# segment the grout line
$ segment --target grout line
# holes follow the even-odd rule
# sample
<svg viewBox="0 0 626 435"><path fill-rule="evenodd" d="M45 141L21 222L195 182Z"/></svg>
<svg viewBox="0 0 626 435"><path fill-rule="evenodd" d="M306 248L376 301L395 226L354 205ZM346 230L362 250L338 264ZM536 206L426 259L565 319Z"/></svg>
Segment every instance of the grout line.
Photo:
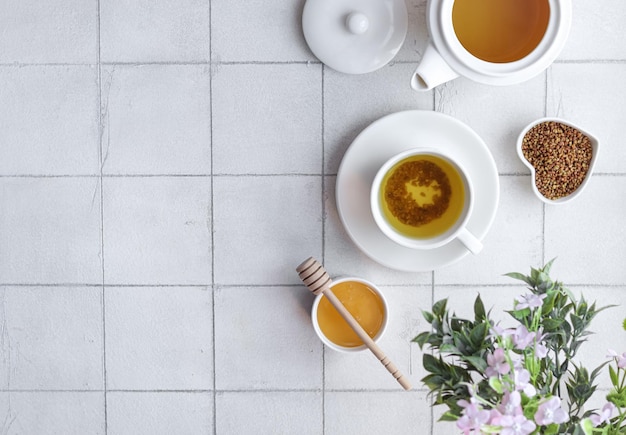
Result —
<svg viewBox="0 0 626 435"><path fill-rule="evenodd" d="M108 434L108 414L107 391L106 341L106 299L105 276L104 241L104 197L103 174L103 138L104 132L102 108L102 76L101 53L101 16L100 11L101 7L100 0L96 0L97 28L96 36L97 40L97 69L98 97L99 141L98 145L99 149L99 166L100 204L100 210L101 264L102 280L101 284L102 292L101 300L102 330L102 348L103 352L102 359L103 381L104 427L104 434Z"/></svg>
<svg viewBox="0 0 626 435"><path fill-rule="evenodd" d="M211 259L211 300L212 332L211 336L212 342L212 381L213 385L212 400L212 410L213 414L212 425L212 434L217 435L217 403L216 380L216 323L215 319L216 315L215 304L216 299L215 272L215 239L214 235L215 231L214 188L214 151L213 118L214 109L213 102L213 70L214 66L213 61L213 48L212 39L213 35L212 16L212 1L209 0L209 96L210 116L209 121L210 131L209 136L210 170L211 174L210 181L210 187L211 191L210 198L210 217L211 221L210 225Z"/></svg>
<svg viewBox="0 0 626 435"><path fill-rule="evenodd" d="M28 283L0 283L0 287L14 287L18 288L45 287L80 288L82 287L93 288L170 288L187 289L210 288L214 285L224 289L233 288L252 287L261 289L288 288L298 287L299 283L287 284L256 284L252 283L230 284L182 284L91 284L72 283L70 284L58 283L45 284L39 283L34 284ZM519 285L514 283L512 284L491 282L461 283L453 283L436 284L440 288L463 288L479 286L489 288L499 287L498 288L518 287ZM568 283L568 287L607 288L623 288L626 284L610 283L592 283L579 282L575 283ZM425 282L423 283L379 283L380 286L390 286L409 289L432 286L435 284ZM424 273L436 273L434 271Z"/></svg>
<svg viewBox="0 0 626 435"><path fill-rule="evenodd" d="M88 62L81 63L45 62L40 63L34 62L0 62L0 67L16 67L20 68L25 67L45 67L102 66L145 66L149 65L164 66L198 66L221 65L323 65L318 59L302 60L287 60L283 61L273 60L248 60L226 61L215 61L209 60L171 61L142 61L138 62L126 61L107 61L103 62L99 61L96 64ZM591 65L598 64L626 64L626 59L556 59L552 64L587 64ZM392 64L409 65L414 65L418 62L414 60L394 60Z"/></svg>
<svg viewBox="0 0 626 435"><path fill-rule="evenodd" d="M279 389L266 388L262 389L224 389L220 390L204 389L180 389L176 390L154 389L144 389L140 390L134 389L107 389L106 393L166 393L191 394L228 393L262 394L271 393L322 393L321 389L310 388L294 389ZM414 388L408 392L398 388L372 389L363 388L361 389L356 388L354 389L327 389L326 392L339 393L398 393L407 394L428 392L428 388ZM102 393L106 390L98 389L85 390L69 389L0 389L0 393L40 393L44 394L49 393ZM598 391L605 391L599 388Z"/></svg>

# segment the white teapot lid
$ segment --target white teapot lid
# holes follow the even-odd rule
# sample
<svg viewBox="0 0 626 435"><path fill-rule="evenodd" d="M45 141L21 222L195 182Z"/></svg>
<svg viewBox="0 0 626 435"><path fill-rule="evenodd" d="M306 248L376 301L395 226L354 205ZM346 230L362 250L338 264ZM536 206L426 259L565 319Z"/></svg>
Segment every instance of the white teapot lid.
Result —
<svg viewBox="0 0 626 435"><path fill-rule="evenodd" d="M303 30L306 41L315 56L326 65L340 72L352 74L361 74L370 72L382 67L392 60L402 46L407 32L408 16L404 0L306 0L302 18Z"/></svg>

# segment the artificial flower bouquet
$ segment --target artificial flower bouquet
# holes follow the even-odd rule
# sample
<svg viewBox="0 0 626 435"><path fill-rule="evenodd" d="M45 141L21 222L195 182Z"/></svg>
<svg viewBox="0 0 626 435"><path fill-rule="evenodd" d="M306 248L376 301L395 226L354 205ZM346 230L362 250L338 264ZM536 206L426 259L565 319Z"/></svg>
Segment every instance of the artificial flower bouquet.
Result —
<svg viewBox="0 0 626 435"><path fill-rule="evenodd" d="M583 299L576 300L572 293L560 283L549 278L552 261L540 269L532 269L529 276L513 272L506 275L526 282L529 293L516 298L513 309L508 312L517 325L508 329L494 323L479 296L474 301L474 320L459 318L447 310L447 300L436 301L431 312L422 312L431 329L413 338L422 347L427 346L432 352L423 354L423 366L429 374L421 380L429 388L434 404L448 406L440 420L454 421L463 434L491 434L512 435L549 434L602 435L626 434L626 353L620 354L610 350L606 362L590 372L575 360L575 355L590 334L588 327L592 319L606 307L599 308ZM596 390L595 380L607 367L613 388L606 397L606 404L599 410L585 409L585 405Z"/></svg>

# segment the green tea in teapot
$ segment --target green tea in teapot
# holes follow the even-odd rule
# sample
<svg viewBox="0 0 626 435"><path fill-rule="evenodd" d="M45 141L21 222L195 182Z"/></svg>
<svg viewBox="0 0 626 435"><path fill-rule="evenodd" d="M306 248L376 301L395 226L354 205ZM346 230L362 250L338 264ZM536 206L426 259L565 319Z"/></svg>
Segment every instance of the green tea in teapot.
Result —
<svg viewBox="0 0 626 435"><path fill-rule="evenodd" d="M546 31L550 15L550 8L548 0L455 0L452 13L452 20L455 33L462 46L475 57L488 62L497 63L506 63L520 60L532 52L540 43Z"/></svg>

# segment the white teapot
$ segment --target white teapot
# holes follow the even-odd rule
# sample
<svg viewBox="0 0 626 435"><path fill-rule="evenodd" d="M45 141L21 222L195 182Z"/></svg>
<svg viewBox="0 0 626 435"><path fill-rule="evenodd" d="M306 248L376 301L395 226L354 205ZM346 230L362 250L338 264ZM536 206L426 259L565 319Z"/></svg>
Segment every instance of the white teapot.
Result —
<svg viewBox="0 0 626 435"><path fill-rule="evenodd" d="M419 91L426 91L462 75L476 82L492 85L509 85L529 80L546 69L560 53L567 39L571 25L572 9L571 0L429 0L426 15L430 37L426 49L411 81L412 88Z"/></svg>

